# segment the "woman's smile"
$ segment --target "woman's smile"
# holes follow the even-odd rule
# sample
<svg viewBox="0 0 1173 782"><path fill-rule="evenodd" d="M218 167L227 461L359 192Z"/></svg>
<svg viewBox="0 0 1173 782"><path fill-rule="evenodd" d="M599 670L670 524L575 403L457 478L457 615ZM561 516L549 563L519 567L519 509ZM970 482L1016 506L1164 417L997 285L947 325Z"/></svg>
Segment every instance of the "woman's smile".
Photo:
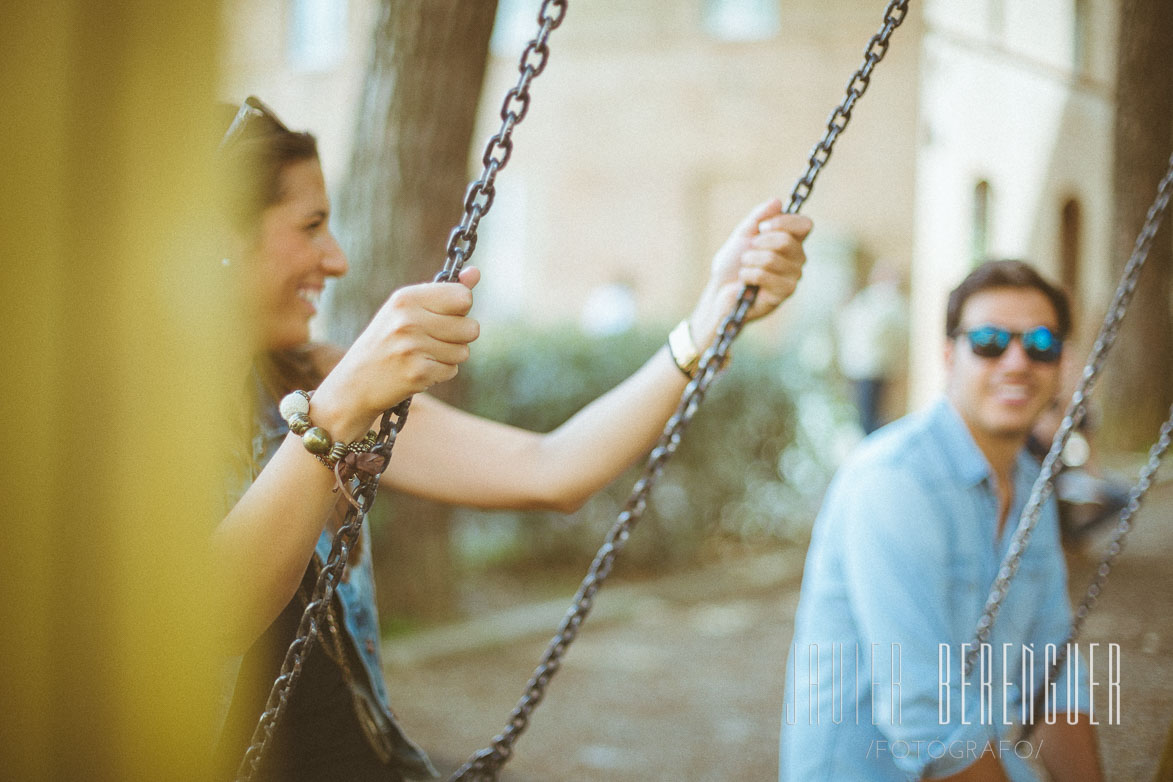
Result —
<svg viewBox="0 0 1173 782"><path fill-rule="evenodd" d="M309 321L317 312L326 278L342 276L349 269L345 257L329 229L330 206L320 165L316 159L308 159L287 165L281 175L281 199L262 213L259 237L255 251L256 287L261 305L261 332L264 348L271 349L294 347L309 341Z"/></svg>

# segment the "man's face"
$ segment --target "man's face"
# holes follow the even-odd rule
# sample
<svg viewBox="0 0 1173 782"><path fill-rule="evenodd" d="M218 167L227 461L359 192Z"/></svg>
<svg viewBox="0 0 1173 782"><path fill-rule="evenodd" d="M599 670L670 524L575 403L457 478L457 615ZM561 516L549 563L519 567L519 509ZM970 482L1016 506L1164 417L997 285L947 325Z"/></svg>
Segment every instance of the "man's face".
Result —
<svg viewBox="0 0 1173 782"><path fill-rule="evenodd" d="M998 287L980 291L966 299L960 315L958 336L946 343L947 395L978 442L1014 440L1024 442L1038 416L1054 398L1058 387L1060 361L1047 363L1029 358L1019 337L1012 338L1007 348L1000 356L992 358L975 355L965 332L987 325L1021 334L1041 325L1058 334L1058 318L1053 306L1043 293L1033 288Z"/></svg>

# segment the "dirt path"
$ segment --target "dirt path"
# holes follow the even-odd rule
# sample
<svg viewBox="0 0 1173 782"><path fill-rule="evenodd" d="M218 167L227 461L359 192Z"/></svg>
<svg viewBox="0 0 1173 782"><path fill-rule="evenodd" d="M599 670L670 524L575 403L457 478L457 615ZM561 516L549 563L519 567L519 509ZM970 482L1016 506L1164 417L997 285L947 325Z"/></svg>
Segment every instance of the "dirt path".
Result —
<svg viewBox="0 0 1173 782"><path fill-rule="evenodd" d="M775 780L784 668L799 584L801 551L755 557L698 572L642 584L609 583L518 747L502 779L517 782L686 780L690 781ZM568 600L526 606L501 617L429 633L389 645L387 675L407 731L425 746L445 775L500 730L562 614ZM1100 741L1110 780L1151 780L1173 715L1173 483L1155 487L1105 592L1087 624L1083 642L1118 643L1121 649L1121 724L1100 726ZM1073 586L1081 595L1093 565L1086 559L1072 563Z"/></svg>

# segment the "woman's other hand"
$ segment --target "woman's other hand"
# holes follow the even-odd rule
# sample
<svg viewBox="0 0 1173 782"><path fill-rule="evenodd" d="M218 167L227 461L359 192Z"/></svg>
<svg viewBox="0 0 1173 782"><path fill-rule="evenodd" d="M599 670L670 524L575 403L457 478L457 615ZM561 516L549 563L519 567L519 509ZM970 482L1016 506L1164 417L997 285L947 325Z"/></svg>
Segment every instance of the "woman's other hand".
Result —
<svg viewBox="0 0 1173 782"><path fill-rule="evenodd" d="M732 310L744 286L751 285L759 288L756 300L747 315L747 321L757 319L771 312L792 295L799 281L806 258L802 244L812 227L811 220L803 216L783 213L781 201L775 199L755 207L738 225L714 256L709 280L689 320L690 330L698 348L703 351L713 340L720 323Z"/></svg>

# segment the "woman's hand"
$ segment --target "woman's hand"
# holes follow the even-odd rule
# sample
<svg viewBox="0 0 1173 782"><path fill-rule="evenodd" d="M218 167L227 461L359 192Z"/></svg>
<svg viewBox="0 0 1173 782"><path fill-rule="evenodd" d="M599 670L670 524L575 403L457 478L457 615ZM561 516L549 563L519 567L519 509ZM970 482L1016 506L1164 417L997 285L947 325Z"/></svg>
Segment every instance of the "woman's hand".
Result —
<svg viewBox="0 0 1173 782"><path fill-rule="evenodd" d="M480 279L479 270L470 267L462 270L458 283L427 283L409 286L397 290L378 311L371 322L315 392L311 405L311 416L315 424L324 427L336 440L349 441L360 438L380 413L410 396L455 377L459 367L470 355L469 344L479 337L479 323L468 316L473 302L472 289Z"/></svg>
<svg viewBox="0 0 1173 782"><path fill-rule="evenodd" d="M722 320L730 313L745 285L759 286L758 296L747 314L747 321L759 318L771 312L795 291L805 259L802 243L812 228L812 222L806 217L782 213L782 203L775 199L758 206L745 217L714 256L709 281L689 319L690 331L698 349L702 352L710 345Z"/></svg>

